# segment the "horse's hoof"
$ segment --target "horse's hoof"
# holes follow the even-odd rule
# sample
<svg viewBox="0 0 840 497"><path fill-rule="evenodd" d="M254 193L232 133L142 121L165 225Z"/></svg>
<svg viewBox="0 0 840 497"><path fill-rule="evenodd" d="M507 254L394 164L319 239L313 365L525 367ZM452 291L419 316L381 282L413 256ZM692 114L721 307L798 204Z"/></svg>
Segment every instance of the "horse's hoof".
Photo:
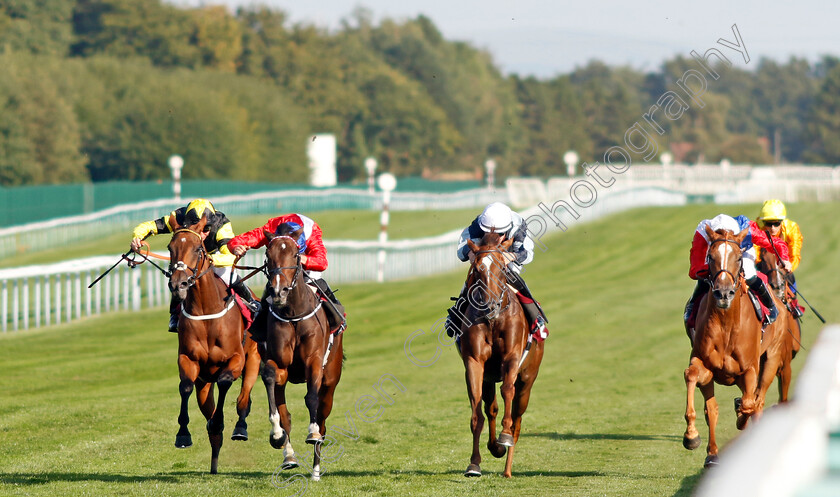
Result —
<svg viewBox="0 0 840 497"><path fill-rule="evenodd" d="M231 436L231 440L240 441L247 441L248 439L247 427L243 424L237 423L233 431Z"/></svg>
<svg viewBox="0 0 840 497"><path fill-rule="evenodd" d="M176 437L175 444L176 448L187 448L192 446L192 440L190 435L178 435Z"/></svg>
<svg viewBox="0 0 840 497"><path fill-rule="evenodd" d="M310 433L305 441L307 444L311 444L315 445L316 444L322 443L322 438L320 434L321 433Z"/></svg>
<svg viewBox="0 0 840 497"><path fill-rule="evenodd" d="M281 466L281 469L285 470L297 468L299 464L295 457L291 456L288 456L284 461Z"/></svg>
<svg viewBox="0 0 840 497"><path fill-rule="evenodd" d="M514 440L511 434L501 433L497 440L498 445L506 447L514 447Z"/></svg>
<svg viewBox="0 0 840 497"><path fill-rule="evenodd" d="M282 449L285 445L287 441L288 436L284 433L279 439L275 439L274 437L270 435L269 438L270 445L275 449Z"/></svg>
<svg viewBox="0 0 840 497"><path fill-rule="evenodd" d="M479 465L475 464L470 464L465 472L464 476L467 477L480 477L481 475L481 471Z"/></svg>
<svg viewBox="0 0 840 497"><path fill-rule="evenodd" d="M701 437L699 436L695 438L691 439L684 436L683 441L683 445L686 449L690 450L694 450L698 448L701 444Z"/></svg>
<svg viewBox="0 0 840 497"><path fill-rule="evenodd" d="M704 468L709 468L718 466L718 456L716 455L708 455L705 460L704 464Z"/></svg>
<svg viewBox="0 0 840 497"><path fill-rule="evenodd" d="M488 443L488 449L492 455L496 458L500 458L506 455L507 449L508 448L492 441Z"/></svg>
<svg viewBox="0 0 840 497"><path fill-rule="evenodd" d="M736 414L738 414L742 404L742 398L740 397L738 397L734 399L734 409Z"/></svg>
<svg viewBox="0 0 840 497"><path fill-rule="evenodd" d="M748 416L741 414L739 414L736 420L736 428L739 430L743 430L746 426L748 420Z"/></svg>

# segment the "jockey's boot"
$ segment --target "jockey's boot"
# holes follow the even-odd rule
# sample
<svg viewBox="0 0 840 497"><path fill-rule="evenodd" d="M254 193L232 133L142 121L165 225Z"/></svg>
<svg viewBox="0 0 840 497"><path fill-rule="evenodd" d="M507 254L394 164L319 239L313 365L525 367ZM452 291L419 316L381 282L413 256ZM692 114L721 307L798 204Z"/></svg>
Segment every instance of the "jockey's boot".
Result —
<svg viewBox="0 0 840 497"><path fill-rule="evenodd" d="M514 271L507 271L507 281L517 292L517 296L528 318L529 324L533 331L536 327L534 326L537 320L538 315L543 325L539 326L541 331L545 331L545 325L548 321L547 317L539 304L533 296L525 281L519 273Z"/></svg>
<svg viewBox="0 0 840 497"><path fill-rule="evenodd" d="M248 330L253 340L257 342L265 342L267 338L267 318L269 307L265 294L260 302L260 310L254 315L253 320Z"/></svg>
<svg viewBox="0 0 840 497"><path fill-rule="evenodd" d="M778 316L778 310L776 307L772 297L762 280L756 276L755 276L745 281L750 289L754 292L761 302L768 310L768 314L766 315L762 324L766 326L774 322Z"/></svg>
<svg viewBox="0 0 840 497"><path fill-rule="evenodd" d="M254 317L259 313L262 306L260 300L255 299L253 295L242 279L238 279L233 283L232 283L230 288L236 292L244 301Z"/></svg>
<svg viewBox="0 0 840 497"><path fill-rule="evenodd" d="M346 315L344 307L337 298L334 291L330 288L327 282L321 278L312 279L312 281L318 289L328 321L331 332L337 335L343 332L346 327Z"/></svg>
<svg viewBox="0 0 840 497"><path fill-rule="evenodd" d="M174 333L178 333L178 328L179 320L181 309L181 300L174 295L172 295L170 303L170 316L168 328L168 331Z"/></svg>
<svg viewBox="0 0 840 497"><path fill-rule="evenodd" d="M788 306L792 315L797 319L801 318L804 314L798 303L798 299L790 299Z"/></svg>
<svg viewBox="0 0 840 497"><path fill-rule="evenodd" d="M539 331L541 338L546 338L548 331L546 325L546 321L539 307L534 300L527 298L524 302L522 299L523 295L517 294L520 299L520 303L525 313L531 334Z"/></svg>
<svg viewBox="0 0 840 497"><path fill-rule="evenodd" d="M457 298L452 298L455 302L455 304L447 310L447 317L444 325L446 332L449 337L452 337L460 333L460 331L462 324L468 321L464 313L468 304L463 291Z"/></svg>
<svg viewBox="0 0 840 497"><path fill-rule="evenodd" d="M692 295L686 304L684 312L684 322L687 328L689 320L692 316L696 304L700 297L708 292L710 288L708 280L704 279L698 279Z"/></svg>

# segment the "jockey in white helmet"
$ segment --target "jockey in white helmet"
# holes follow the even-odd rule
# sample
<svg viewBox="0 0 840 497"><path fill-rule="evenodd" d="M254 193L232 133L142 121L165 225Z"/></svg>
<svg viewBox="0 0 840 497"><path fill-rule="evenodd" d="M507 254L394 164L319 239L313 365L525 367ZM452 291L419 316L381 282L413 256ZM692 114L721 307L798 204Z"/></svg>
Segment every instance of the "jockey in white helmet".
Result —
<svg viewBox="0 0 840 497"><path fill-rule="evenodd" d="M508 283L515 289L532 331L537 333L538 339L544 339L548 333L546 326L547 320L541 308L534 298L520 274L522 266L531 262L534 254L534 243L527 235L526 225L522 217L501 202L494 202L487 206L462 233L456 254L461 261L472 261L474 256L467 243L468 238L478 243L487 232L503 233L504 239L514 239L506 255ZM448 335L452 336L460 330L461 323L466 321L464 312L467 302L463 289L454 306L448 310L446 326Z"/></svg>

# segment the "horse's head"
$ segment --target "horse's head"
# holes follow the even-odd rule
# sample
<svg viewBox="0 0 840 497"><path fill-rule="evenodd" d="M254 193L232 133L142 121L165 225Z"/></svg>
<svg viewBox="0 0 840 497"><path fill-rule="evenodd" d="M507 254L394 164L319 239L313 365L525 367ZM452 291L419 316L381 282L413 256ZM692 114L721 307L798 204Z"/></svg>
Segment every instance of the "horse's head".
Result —
<svg viewBox="0 0 840 497"><path fill-rule="evenodd" d="M204 237L202 233L207 221L206 215L202 217L198 222L190 226L181 226L173 214L169 219L169 224L173 231L173 235L168 247L170 255L170 265L169 270L170 274L169 285L170 291L181 299L185 299L189 289L203 273L210 262L209 258L203 244Z"/></svg>
<svg viewBox="0 0 840 497"><path fill-rule="evenodd" d="M738 288L739 278L742 268L742 253L740 245L749 232L749 227L734 235L732 231L721 229L714 231L707 225L705 229L709 239L709 246L707 256L712 294L716 304L719 308L727 309L731 304Z"/></svg>
<svg viewBox="0 0 840 497"><path fill-rule="evenodd" d="M467 244L475 256L471 266L470 275L468 279L468 300L477 311L486 311L485 319L492 319L496 317L504 310L503 306L507 291L506 262L505 255L514 239L506 239L502 242L502 235L498 233L487 233L477 245L471 240L467 240Z"/></svg>
<svg viewBox="0 0 840 497"><path fill-rule="evenodd" d="M266 246L266 270L268 277L267 287L274 300L275 305L281 306L286 305L289 294L295 287L302 268L300 261L299 247L297 241L302 233L302 228L293 226L289 223L282 223L277 229L276 234L264 230L264 234L269 241Z"/></svg>
<svg viewBox="0 0 840 497"><path fill-rule="evenodd" d="M758 268L760 271L767 275L769 283L773 291L779 299L783 299L785 295L786 285L786 280L785 271L782 266L776 253L772 250L761 248L761 261Z"/></svg>

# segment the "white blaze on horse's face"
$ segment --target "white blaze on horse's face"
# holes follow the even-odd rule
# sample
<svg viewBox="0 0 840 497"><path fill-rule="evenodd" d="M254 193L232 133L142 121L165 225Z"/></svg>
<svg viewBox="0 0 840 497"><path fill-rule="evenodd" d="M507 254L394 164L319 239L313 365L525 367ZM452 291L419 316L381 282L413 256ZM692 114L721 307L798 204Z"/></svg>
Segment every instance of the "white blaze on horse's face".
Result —
<svg viewBox="0 0 840 497"><path fill-rule="evenodd" d="M182 237L180 241L182 242L186 242L186 237Z"/></svg>
<svg viewBox="0 0 840 497"><path fill-rule="evenodd" d="M726 256L726 252L729 247L729 243L719 243L718 248L721 264L721 270L726 270L726 264L727 260ZM720 275L723 276L724 272Z"/></svg>
<svg viewBox="0 0 840 497"><path fill-rule="evenodd" d="M481 259L481 264L483 264L488 272L489 272L493 263L492 257L490 255L486 255Z"/></svg>

